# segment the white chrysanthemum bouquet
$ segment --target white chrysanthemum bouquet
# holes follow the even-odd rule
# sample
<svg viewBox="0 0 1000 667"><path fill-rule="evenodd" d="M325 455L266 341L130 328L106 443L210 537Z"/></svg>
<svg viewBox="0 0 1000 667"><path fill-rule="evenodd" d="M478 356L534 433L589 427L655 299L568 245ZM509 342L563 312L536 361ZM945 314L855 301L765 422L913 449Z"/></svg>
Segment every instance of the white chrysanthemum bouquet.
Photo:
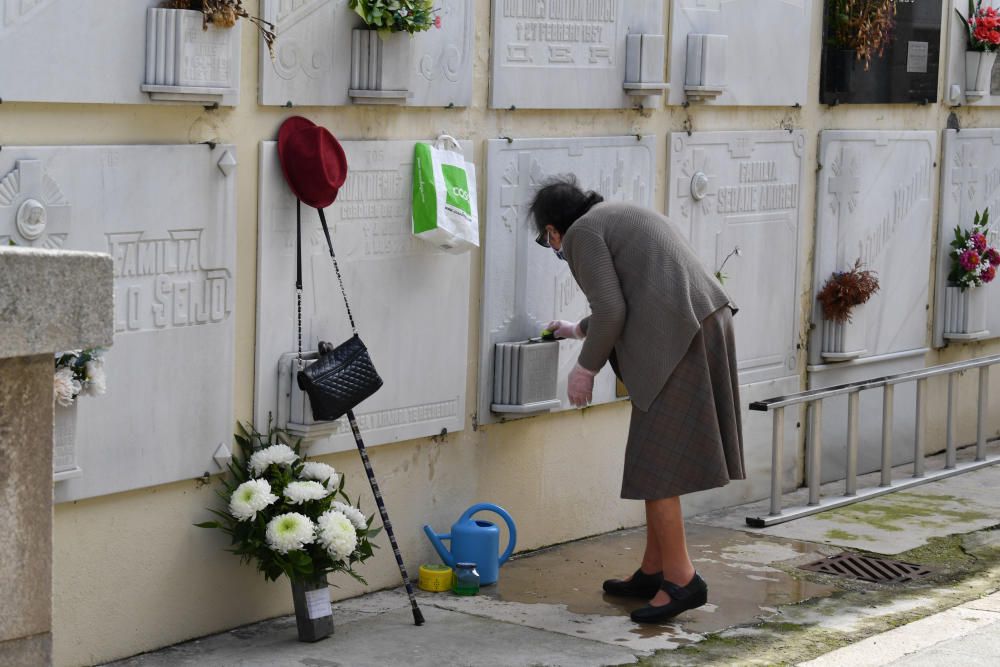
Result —
<svg viewBox="0 0 1000 667"><path fill-rule="evenodd" d="M234 438L240 450L229 466L229 475L218 492L226 504L225 510L209 509L219 520L195 524L204 528L217 528L231 536L233 548L229 550L240 556L243 562L254 561L267 580L275 580L285 573L291 581L314 581L334 572L344 572L361 582L366 583L352 568L372 556L374 547L371 541L381 529L371 529L372 517L366 518L344 493L344 477L327 464L303 460L299 452L299 442L278 429L269 428L267 434L258 433L252 425L242 425Z"/></svg>
<svg viewBox="0 0 1000 667"><path fill-rule="evenodd" d="M102 356L104 350L94 349L87 349L59 353L55 355L54 386L54 399L61 406L69 408L80 395L99 396L106 392L106 379Z"/></svg>

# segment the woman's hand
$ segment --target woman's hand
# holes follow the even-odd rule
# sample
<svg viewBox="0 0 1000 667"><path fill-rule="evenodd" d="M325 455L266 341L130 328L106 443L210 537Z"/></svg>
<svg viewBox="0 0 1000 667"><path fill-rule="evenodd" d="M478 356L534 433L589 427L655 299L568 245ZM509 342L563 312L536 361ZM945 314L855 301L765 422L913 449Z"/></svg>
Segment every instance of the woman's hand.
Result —
<svg viewBox="0 0 1000 667"><path fill-rule="evenodd" d="M584 368L577 363L574 368L568 376L567 389L569 399L571 404L575 407L586 407L592 400L592 394L594 382L595 372Z"/></svg>
<svg viewBox="0 0 1000 667"><path fill-rule="evenodd" d="M561 320L557 320L549 323L546 327L547 330L551 331L556 338L571 339L581 339L585 338L581 328L579 322L572 322Z"/></svg>

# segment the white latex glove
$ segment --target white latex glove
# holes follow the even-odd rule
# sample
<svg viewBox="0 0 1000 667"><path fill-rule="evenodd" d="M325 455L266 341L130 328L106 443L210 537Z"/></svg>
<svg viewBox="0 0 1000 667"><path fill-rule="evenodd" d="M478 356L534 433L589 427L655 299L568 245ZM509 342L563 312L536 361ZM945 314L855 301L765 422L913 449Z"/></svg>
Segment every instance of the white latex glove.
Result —
<svg viewBox="0 0 1000 667"><path fill-rule="evenodd" d="M575 407L586 407L592 400L595 372L584 368L577 363L568 376L567 387L568 396L571 404Z"/></svg>
<svg viewBox="0 0 1000 667"><path fill-rule="evenodd" d="M577 323L561 320L557 320L549 323L545 328L552 331L555 337L567 339L581 339L586 338L578 321Z"/></svg>

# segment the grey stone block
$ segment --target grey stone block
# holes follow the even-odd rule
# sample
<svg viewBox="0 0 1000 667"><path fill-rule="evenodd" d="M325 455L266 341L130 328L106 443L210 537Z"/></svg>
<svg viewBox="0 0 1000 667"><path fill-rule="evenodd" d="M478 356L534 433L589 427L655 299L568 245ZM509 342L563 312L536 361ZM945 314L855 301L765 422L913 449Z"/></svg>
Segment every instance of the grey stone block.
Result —
<svg viewBox="0 0 1000 667"><path fill-rule="evenodd" d="M52 640L50 632L10 641L0 641L0 663L6 667L39 667L52 664L52 653L51 648Z"/></svg>
<svg viewBox="0 0 1000 667"><path fill-rule="evenodd" d="M0 251L0 359L73 349L110 346L113 338L113 267L111 257L105 254L46 250L32 248L2 247Z"/></svg>

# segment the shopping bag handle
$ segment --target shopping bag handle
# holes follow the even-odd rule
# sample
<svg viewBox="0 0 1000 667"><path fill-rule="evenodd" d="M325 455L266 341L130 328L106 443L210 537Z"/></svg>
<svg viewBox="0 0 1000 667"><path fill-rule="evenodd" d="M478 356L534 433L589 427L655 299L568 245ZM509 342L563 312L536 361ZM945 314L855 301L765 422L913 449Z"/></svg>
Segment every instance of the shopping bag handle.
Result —
<svg viewBox="0 0 1000 667"><path fill-rule="evenodd" d="M462 146L453 136L445 134L441 134L435 142L434 147L439 149L443 149L450 145L450 146L454 148L456 152L462 153Z"/></svg>

